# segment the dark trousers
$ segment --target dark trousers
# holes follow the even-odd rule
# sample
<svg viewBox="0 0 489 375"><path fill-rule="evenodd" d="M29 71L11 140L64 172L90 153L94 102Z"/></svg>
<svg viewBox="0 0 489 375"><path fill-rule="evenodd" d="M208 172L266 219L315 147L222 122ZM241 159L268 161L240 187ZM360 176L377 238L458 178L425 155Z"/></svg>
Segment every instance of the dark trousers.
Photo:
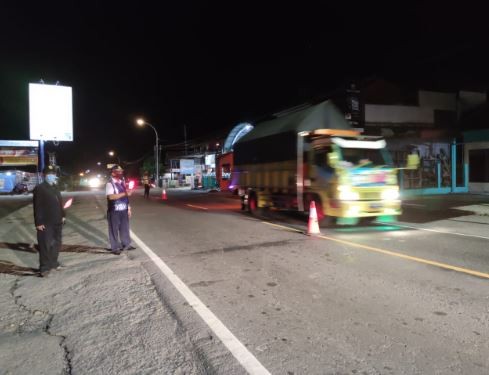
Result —
<svg viewBox="0 0 489 375"><path fill-rule="evenodd" d="M145 184L144 187L144 196L145 198L149 198L150 186L151 185Z"/></svg>
<svg viewBox="0 0 489 375"><path fill-rule="evenodd" d="M62 223L58 224L49 224L45 225L45 229L43 231L37 230L37 236L39 251L39 260L40 264L39 271L44 272L48 271L59 266L58 259L60 249L61 251Z"/></svg>
<svg viewBox="0 0 489 375"><path fill-rule="evenodd" d="M131 241L129 231L129 226L128 209L123 211L108 211L107 214L108 223L109 239L112 252L113 251L119 250L124 247L129 246Z"/></svg>

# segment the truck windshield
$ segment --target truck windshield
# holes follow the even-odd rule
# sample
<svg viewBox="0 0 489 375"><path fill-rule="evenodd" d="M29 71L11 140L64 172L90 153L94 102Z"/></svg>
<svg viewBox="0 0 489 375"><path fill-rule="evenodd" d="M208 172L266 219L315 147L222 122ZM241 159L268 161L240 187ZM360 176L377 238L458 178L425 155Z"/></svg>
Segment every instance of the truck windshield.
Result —
<svg viewBox="0 0 489 375"><path fill-rule="evenodd" d="M344 167L367 167L367 168L383 166L390 165L392 164L387 154L385 149L376 149L354 148L341 148L341 152L342 156L341 160L339 164Z"/></svg>

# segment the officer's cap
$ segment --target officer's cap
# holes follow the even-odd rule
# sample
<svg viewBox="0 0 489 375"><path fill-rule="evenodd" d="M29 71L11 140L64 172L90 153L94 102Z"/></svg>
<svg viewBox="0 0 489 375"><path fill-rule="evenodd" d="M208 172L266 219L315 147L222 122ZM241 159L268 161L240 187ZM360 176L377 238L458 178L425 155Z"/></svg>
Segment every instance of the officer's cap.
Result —
<svg viewBox="0 0 489 375"><path fill-rule="evenodd" d="M122 173L123 169L120 165L114 165L111 169L111 171L121 171Z"/></svg>

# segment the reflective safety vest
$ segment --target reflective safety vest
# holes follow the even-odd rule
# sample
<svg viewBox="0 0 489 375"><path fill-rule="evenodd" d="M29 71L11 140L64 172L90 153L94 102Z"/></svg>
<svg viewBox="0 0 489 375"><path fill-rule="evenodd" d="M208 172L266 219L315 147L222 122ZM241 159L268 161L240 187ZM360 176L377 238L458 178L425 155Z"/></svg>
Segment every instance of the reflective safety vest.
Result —
<svg viewBox="0 0 489 375"><path fill-rule="evenodd" d="M120 198L115 200L111 200L107 199L108 201L108 211L123 211L128 209L129 203L129 198L126 196ZM119 194L125 192L126 192L125 186L123 180L119 183L116 182L111 179L110 182L114 188L114 194Z"/></svg>

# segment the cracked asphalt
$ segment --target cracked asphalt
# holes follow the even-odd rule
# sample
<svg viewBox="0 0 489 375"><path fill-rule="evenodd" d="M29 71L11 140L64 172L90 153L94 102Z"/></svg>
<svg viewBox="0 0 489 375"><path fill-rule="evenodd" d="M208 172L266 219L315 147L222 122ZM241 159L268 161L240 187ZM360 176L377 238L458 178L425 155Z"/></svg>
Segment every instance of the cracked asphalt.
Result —
<svg viewBox="0 0 489 375"><path fill-rule="evenodd" d="M78 202L70 212L71 222L64 228L64 247L59 259L67 267L60 271L52 271L48 278L38 278L34 273L38 263L38 256L35 250L35 233L32 220L32 207L21 202L14 208L1 205L3 211L0 219L1 265L6 273L0 273L0 374L149 374L153 373L176 374L201 374L209 373L202 350L196 347L168 304L161 300L148 272L144 269L139 261L131 260L127 253L117 257L104 251L105 239L105 220L102 209L92 201ZM84 235L84 231L90 231L90 236ZM84 226L77 224L81 220Z"/></svg>

